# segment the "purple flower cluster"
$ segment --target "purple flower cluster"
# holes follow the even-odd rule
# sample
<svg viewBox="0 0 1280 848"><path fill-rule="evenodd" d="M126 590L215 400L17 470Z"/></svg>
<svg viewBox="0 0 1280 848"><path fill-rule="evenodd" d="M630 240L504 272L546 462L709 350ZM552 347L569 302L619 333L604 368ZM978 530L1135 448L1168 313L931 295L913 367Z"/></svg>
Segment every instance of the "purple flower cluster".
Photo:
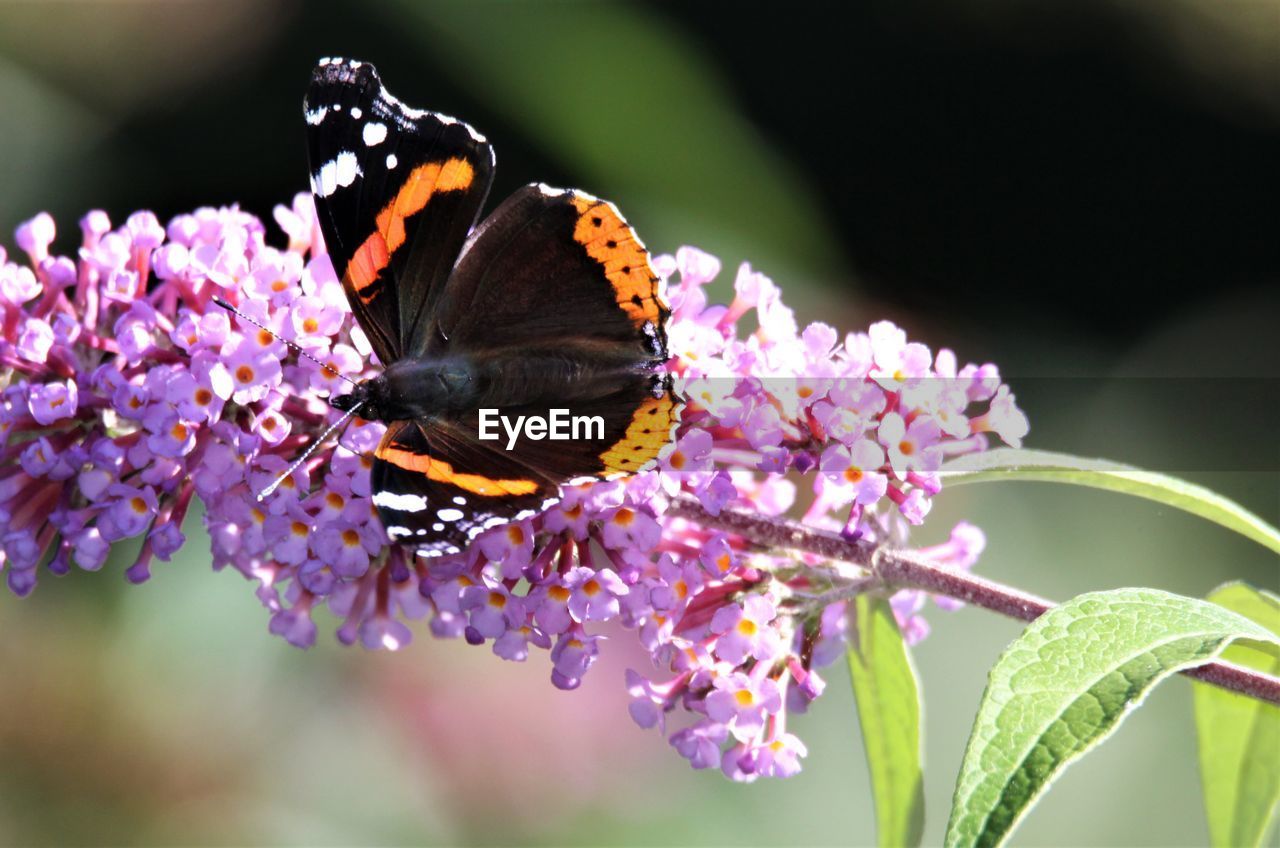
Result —
<svg viewBox="0 0 1280 848"><path fill-rule="evenodd" d="M644 727L662 727L674 748L697 768L717 767L736 780L795 774L806 749L785 722L823 690L819 669L843 650L846 588L865 575L855 565L761 550L748 539L702 527L669 509L675 499L696 499L712 515L730 506L778 516L794 507L797 478L813 488L803 521L857 538L897 542L927 514L944 458L985 449L990 434L1017 446L1028 425L993 365L960 367L950 350L933 354L887 321L842 338L824 323L799 328L772 281L744 265L737 274L732 304L708 305L704 286L719 273L719 261L690 247L653 261L669 286L671 370L686 403L675 439L656 469L628 478L568 488L559 502L537 516L492 529L460 555L427 561L388 543L371 502L369 460L383 427L355 420L336 445L325 445L263 502L256 498L336 416L323 400L375 364L318 237L310 197L300 194L291 208L275 209L289 246L270 247L260 221L235 209L202 209L163 225L144 211L114 230L100 211L86 216L76 257L53 255L54 222L44 214L21 226L16 238L29 263L0 261L0 309L5 327L0 364L11 375L0 404L0 537L8 585L19 596L32 591L42 566L57 574L101 568L112 543L135 536L142 542L128 579L147 580L153 559L167 560L183 542L182 521L194 496L203 501L215 568L230 565L257 583L273 632L304 648L317 638L312 614L323 606L340 617L340 640L394 650L412 638L406 620L427 617L432 633L487 645L504 659L523 661L534 647L548 651L554 685L573 689L596 659L608 623L634 630L659 674L628 673L632 717ZM971 568L984 544L978 528L961 523L946 543L923 552L942 565ZM924 636L923 593L899 592L891 602L909 639ZM216 296L237 304L250 323L211 305ZM309 355L301 356L274 336L295 342Z"/></svg>

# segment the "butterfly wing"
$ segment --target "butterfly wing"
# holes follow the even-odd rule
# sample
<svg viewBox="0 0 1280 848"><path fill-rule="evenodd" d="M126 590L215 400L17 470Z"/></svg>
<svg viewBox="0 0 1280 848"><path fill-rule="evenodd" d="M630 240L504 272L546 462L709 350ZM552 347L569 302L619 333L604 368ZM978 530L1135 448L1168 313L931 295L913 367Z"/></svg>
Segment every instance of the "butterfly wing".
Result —
<svg viewBox="0 0 1280 848"><path fill-rule="evenodd" d="M432 313L493 181L494 155L488 142L467 125L447 116L408 108L385 90L372 64L329 58L316 66L304 101L313 194L324 239L355 316L384 365L415 352L407 342L412 337L431 338L435 332Z"/></svg>
<svg viewBox="0 0 1280 848"><path fill-rule="evenodd" d="M484 529L539 511L557 495L556 484L511 455L480 441L456 424L447 422L420 423L401 421L390 425L375 453L372 481L375 505L391 539L416 547L421 555L431 557L459 553Z"/></svg>
<svg viewBox="0 0 1280 848"><path fill-rule="evenodd" d="M468 240L437 313L438 327L450 350L469 352L580 343L607 345L614 356L625 350L637 365L649 365L666 360L665 322L670 312L644 246L614 206L581 192L531 185L518 190L485 219ZM419 337L413 342L430 351L446 346L438 339Z"/></svg>
<svg viewBox="0 0 1280 848"><path fill-rule="evenodd" d="M679 408L664 377L637 373L608 395L573 404L572 411L578 422L565 422L564 427L578 437L561 440L519 438L511 450L502 427L488 429L499 438L483 441L478 411L453 421L398 422L390 426L376 452L372 477L375 504L391 538L417 547L426 557L457 553L484 529L538 512L559 498L561 484L634 473L653 466L660 451L670 443ZM501 410L510 422L536 415L553 421L550 407L519 406Z"/></svg>

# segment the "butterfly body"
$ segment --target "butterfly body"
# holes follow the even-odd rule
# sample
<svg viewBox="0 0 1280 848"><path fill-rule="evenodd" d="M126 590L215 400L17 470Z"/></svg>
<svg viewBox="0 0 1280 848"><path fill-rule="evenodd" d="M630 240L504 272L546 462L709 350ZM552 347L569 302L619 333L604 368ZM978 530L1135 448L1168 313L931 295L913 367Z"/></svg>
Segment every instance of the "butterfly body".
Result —
<svg viewBox="0 0 1280 848"><path fill-rule="evenodd" d="M557 499L562 484L630 474L651 466L670 439L679 409L662 368L667 358L665 324L669 313L644 247L614 206L581 192L529 184L481 221L479 214L492 180L494 152L482 135L453 118L407 107L389 94L369 64L332 58L317 65L304 103L314 199L326 245L353 312L384 370L331 402L334 406L389 425L375 455L372 477L373 501L390 535L429 557L457 553L485 529L530 515ZM565 411L600 424L580 439L514 438L511 447L487 439L483 417L490 410L520 421Z"/></svg>
<svg viewBox="0 0 1280 848"><path fill-rule="evenodd" d="M345 412L358 405L361 418L385 422L446 417L487 408L498 409L531 405L572 404L598 399L614 392L619 383L641 373L630 356L619 357L615 349L523 351L477 356L412 357L395 361L378 376L359 382L351 393L332 398L331 405Z"/></svg>

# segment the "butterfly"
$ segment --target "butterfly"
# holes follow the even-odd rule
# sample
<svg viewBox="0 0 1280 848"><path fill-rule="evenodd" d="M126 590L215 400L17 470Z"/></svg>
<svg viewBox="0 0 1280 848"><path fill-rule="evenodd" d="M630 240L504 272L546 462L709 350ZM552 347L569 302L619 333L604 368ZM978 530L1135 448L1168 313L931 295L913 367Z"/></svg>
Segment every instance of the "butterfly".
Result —
<svg viewBox="0 0 1280 848"><path fill-rule="evenodd" d="M662 366L668 358L666 324L670 313L646 249L614 205L579 191L528 184L479 220L496 168L493 147L470 126L446 115L410 108L389 94L370 63L330 58L315 66L304 102L312 190L323 239L357 321L383 369L330 401L333 406L388 425L372 460L372 500L390 537L428 557L458 553L487 528L532 516L558 500L563 485L628 475L652 467L672 438L680 408ZM567 415L586 422L575 438L551 439L552 431L527 425L514 441L494 436L495 414L508 422Z"/></svg>

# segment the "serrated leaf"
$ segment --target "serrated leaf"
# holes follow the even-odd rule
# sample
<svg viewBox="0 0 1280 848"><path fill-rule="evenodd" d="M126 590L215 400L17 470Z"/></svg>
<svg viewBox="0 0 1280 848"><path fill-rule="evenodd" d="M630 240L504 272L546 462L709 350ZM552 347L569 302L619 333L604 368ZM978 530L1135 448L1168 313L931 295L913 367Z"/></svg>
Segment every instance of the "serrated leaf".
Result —
<svg viewBox="0 0 1280 848"><path fill-rule="evenodd" d="M1035 481L1065 483L1102 489L1149 499L1218 523L1280 554L1280 531L1255 514L1232 501L1206 488L1169 476L1106 460L1082 458L1060 453L1014 449L998 449L965 456L944 464L941 470L945 486L994 481Z"/></svg>
<svg viewBox="0 0 1280 848"><path fill-rule="evenodd" d="M877 839L879 846L918 846L923 836L924 808L921 742L921 708L916 673L888 600L863 594L855 600L855 630L847 656L876 807Z"/></svg>
<svg viewBox="0 0 1280 848"><path fill-rule="evenodd" d="M1179 671L1211 661L1235 639L1250 639L1276 646L1280 640L1265 628L1216 604L1150 589L1125 589L1084 594L1041 615L1007 648L993 668L968 743L955 790L945 844L952 846L1000 845L1062 770L1109 736L1129 712L1138 706L1156 683Z"/></svg>
<svg viewBox="0 0 1280 848"><path fill-rule="evenodd" d="M1211 842L1215 846L1249 846L1261 844L1280 801L1280 707L1202 683L1193 683L1201 777ZM1210 594L1208 600L1252 620L1274 633L1280 633L1280 597L1237 581L1224 585ZM1222 655L1222 659L1274 675L1280 674L1280 658L1244 645L1232 645Z"/></svg>

